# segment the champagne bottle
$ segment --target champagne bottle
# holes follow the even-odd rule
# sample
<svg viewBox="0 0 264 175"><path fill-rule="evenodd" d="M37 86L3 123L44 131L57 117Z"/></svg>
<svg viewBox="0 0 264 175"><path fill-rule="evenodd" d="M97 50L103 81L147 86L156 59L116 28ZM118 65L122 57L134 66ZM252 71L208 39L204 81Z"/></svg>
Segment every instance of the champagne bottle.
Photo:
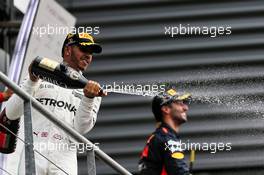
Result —
<svg viewBox="0 0 264 175"><path fill-rule="evenodd" d="M43 80L62 87L64 88L73 89L80 89L84 88L88 81L84 76L77 71L70 67L62 63L59 63L53 60L46 58L41 57L37 56L33 61L33 64L31 70L33 75L34 75L38 77ZM103 93L103 91L101 88L99 95Z"/></svg>
<svg viewBox="0 0 264 175"><path fill-rule="evenodd" d="M7 154L12 153L15 151L17 139L15 135L17 135L18 134L19 124L20 119L14 120L10 120L7 118L5 109L1 112L0 117L0 152L3 153Z"/></svg>

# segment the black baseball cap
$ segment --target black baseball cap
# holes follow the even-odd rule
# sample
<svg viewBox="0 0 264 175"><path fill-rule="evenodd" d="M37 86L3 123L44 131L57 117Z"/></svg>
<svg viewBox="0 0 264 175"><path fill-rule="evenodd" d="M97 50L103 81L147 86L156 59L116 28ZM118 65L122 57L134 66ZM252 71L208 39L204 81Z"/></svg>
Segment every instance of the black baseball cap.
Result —
<svg viewBox="0 0 264 175"><path fill-rule="evenodd" d="M158 121L158 122L162 121L162 115L161 108L162 106L171 104L173 102L182 101L185 103L189 103L191 99L191 95L190 93L180 94L174 89L170 89L160 93L153 98L152 103L152 111L155 117L156 121Z"/></svg>
<svg viewBox="0 0 264 175"><path fill-rule="evenodd" d="M81 51L85 52L96 53L100 53L102 52L102 48L99 44L95 43L93 38L90 34L86 33L79 33L73 34L75 33L69 33L64 41L62 48L62 57L63 55L64 47L66 46L77 45L79 47Z"/></svg>

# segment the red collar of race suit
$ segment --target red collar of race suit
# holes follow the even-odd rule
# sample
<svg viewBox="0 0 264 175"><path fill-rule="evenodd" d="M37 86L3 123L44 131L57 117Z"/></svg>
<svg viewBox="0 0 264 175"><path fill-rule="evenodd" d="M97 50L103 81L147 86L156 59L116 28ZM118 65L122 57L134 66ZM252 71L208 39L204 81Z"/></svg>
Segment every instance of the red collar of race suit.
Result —
<svg viewBox="0 0 264 175"><path fill-rule="evenodd" d="M166 134L172 133L178 137L179 134L174 130L167 124L163 122L162 122L159 128Z"/></svg>
<svg viewBox="0 0 264 175"><path fill-rule="evenodd" d="M0 103L4 101L4 97L3 93L0 92Z"/></svg>

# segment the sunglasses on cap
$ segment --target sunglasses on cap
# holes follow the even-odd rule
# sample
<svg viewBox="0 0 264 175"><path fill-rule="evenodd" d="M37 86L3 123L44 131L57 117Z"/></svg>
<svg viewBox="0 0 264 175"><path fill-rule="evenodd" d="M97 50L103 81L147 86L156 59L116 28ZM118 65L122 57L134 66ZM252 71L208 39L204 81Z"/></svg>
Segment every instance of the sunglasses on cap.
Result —
<svg viewBox="0 0 264 175"><path fill-rule="evenodd" d="M164 93L160 95L164 100L163 101L160 105L161 105L161 106L170 104L174 102L177 103L182 103L188 105L191 103L192 97L191 99L191 94L188 93L183 95L176 95L172 96L168 95L165 91Z"/></svg>

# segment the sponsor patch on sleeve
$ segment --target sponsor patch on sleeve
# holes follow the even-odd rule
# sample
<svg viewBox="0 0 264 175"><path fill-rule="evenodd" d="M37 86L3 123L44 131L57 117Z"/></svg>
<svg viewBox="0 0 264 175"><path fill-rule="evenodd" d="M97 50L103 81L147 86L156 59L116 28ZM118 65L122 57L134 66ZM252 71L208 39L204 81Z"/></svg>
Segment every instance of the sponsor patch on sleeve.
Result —
<svg viewBox="0 0 264 175"><path fill-rule="evenodd" d="M171 154L171 157L175 159L183 159L184 158L184 154L181 152L175 152Z"/></svg>

